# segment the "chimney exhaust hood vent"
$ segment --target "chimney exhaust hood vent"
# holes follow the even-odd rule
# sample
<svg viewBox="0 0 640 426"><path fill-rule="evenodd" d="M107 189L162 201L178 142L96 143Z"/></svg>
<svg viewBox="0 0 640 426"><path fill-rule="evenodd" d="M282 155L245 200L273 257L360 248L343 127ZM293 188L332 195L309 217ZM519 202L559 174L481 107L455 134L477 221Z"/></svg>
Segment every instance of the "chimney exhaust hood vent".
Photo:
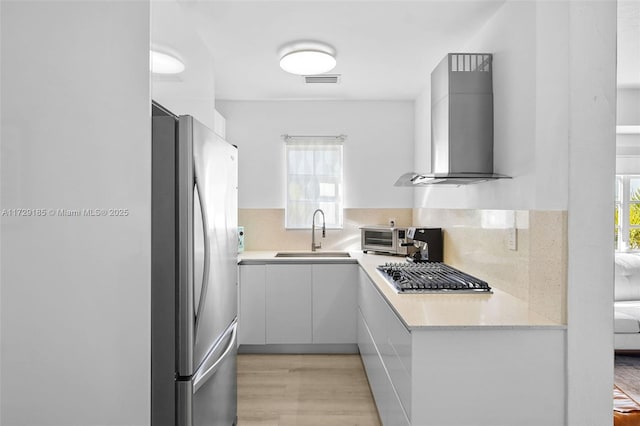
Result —
<svg viewBox="0 0 640 426"><path fill-rule="evenodd" d="M436 184L445 185L463 185L510 177L494 173L493 168L493 102L492 79L492 54L480 53L449 53L431 73L431 174L406 173L397 180L394 186L423 186Z"/></svg>

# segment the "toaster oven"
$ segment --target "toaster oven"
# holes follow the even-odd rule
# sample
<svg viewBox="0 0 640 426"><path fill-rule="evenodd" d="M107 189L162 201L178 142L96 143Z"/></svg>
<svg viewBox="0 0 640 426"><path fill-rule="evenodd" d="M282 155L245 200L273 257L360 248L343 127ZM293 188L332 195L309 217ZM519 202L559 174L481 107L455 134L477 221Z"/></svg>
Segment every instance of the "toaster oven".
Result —
<svg viewBox="0 0 640 426"><path fill-rule="evenodd" d="M377 252L389 254L406 256L412 252L413 242L407 239L407 228L403 228L380 226L366 226L361 228L361 248L364 253L371 252Z"/></svg>

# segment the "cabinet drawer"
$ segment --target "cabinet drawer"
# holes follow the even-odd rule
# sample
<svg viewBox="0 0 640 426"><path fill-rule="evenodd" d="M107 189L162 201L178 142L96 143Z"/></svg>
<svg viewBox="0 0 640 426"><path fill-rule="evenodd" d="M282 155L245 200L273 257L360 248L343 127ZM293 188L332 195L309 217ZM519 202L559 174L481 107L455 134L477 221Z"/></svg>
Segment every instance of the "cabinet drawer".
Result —
<svg viewBox="0 0 640 426"><path fill-rule="evenodd" d="M409 417L411 413L411 355L412 349L410 333L399 320L391 309L385 306L388 309L386 335L387 339L386 352L382 354L384 363L395 388Z"/></svg>
<svg viewBox="0 0 640 426"><path fill-rule="evenodd" d="M382 418L382 408L388 398L384 391L383 383L384 371L383 365L368 328L361 314L358 312L357 335L357 339L361 357L366 371L368 381L381 418Z"/></svg>
<svg viewBox="0 0 640 426"><path fill-rule="evenodd" d="M357 328L358 338L358 344L363 362L379 415L384 426L411 426L383 362L371 335L369 328L360 311L358 311L358 324Z"/></svg>
<svg viewBox="0 0 640 426"><path fill-rule="evenodd" d="M359 276L359 304L362 314L366 321L374 341L379 346L387 343L385 322L387 319L385 303L377 292L373 287L373 285L365 272L361 268Z"/></svg>
<svg viewBox="0 0 640 426"><path fill-rule="evenodd" d="M387 337L395 355L398 359L407 375L411 377L411 365L412 343L411 334L404 325L397 317L393 311L389 308L390 315L387 323Z"/></svg>
<svg viewBox="0 0 640 426"><path fill-rule="evenodd" d="M411 416L411 370L412 344L411 335L375 287L365 272L361 270L359 284L360 284L359 303L362 314L370 331L373 340L379 352L385 368L408 416Z"/></svg>

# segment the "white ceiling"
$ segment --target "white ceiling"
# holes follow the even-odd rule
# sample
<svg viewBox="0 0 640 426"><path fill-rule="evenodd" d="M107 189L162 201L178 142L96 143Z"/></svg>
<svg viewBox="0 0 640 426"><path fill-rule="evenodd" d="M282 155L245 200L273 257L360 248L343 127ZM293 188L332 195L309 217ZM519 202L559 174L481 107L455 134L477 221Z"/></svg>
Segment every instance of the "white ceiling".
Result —
<svg viewBox="0 0 640 426"><path fill-rule="evenodd" d="M177 77L153 81L156 87L165 91L176 91L193 98L213 92L211 73L215 75L215 99L234 100L336 99L341 100L413 100L429 83L430 73L447 52L462 50L471 36L479 30L504 2L504 0L417 0L337 1L323 0L253 1L231 0L153 0L152 5L152 42L178 52L187 64L187 70ZM279 68L278 49L291 41L310 39L329 43L336 49L338 65L331 73L341 74L341 82L336 85L306 85L301 77L286 73ZM620 0L618 19L618 86L640 88L640 0ZM204 57L213 58L213 63Z"/></svg>
<svg viewBox="0 0 640 426"><path fill-rule="evenodd" d="M237 100L274 99L414 99L429 82L431 71L448 51L461 50L468 38L479 29L504 2L504 0L459 0L453 1L408 1L208 1L195 3L189 6L197 22L196 26L204 42L213 54L216 84L216 98ZM330 44L336 49L338 66L329 73L341 74L341 82L336 85L305 85L302 77L289 74L279 68L278 50L285 44L297 40L317 40Z"/></svg>

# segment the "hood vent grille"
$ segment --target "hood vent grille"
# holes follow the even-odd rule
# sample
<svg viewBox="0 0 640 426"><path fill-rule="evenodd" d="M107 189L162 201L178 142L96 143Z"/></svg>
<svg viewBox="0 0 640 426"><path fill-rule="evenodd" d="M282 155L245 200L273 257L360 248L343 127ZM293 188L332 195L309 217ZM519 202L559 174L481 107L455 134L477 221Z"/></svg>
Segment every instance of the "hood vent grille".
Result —
<svg viewBox="0 0 640 426"><path fill-rule="evenodd" d="M304 76L305 84L338 84L340 81L340 74L325 74L323 75L316 75Z"/></svg>
<svg viewBox="0 0 640 426"><path fill-rule="evenodd" d="M450 63L450 72L492 72L491 66L492 64L492 55L488 54L451 54Z"/></svg>

